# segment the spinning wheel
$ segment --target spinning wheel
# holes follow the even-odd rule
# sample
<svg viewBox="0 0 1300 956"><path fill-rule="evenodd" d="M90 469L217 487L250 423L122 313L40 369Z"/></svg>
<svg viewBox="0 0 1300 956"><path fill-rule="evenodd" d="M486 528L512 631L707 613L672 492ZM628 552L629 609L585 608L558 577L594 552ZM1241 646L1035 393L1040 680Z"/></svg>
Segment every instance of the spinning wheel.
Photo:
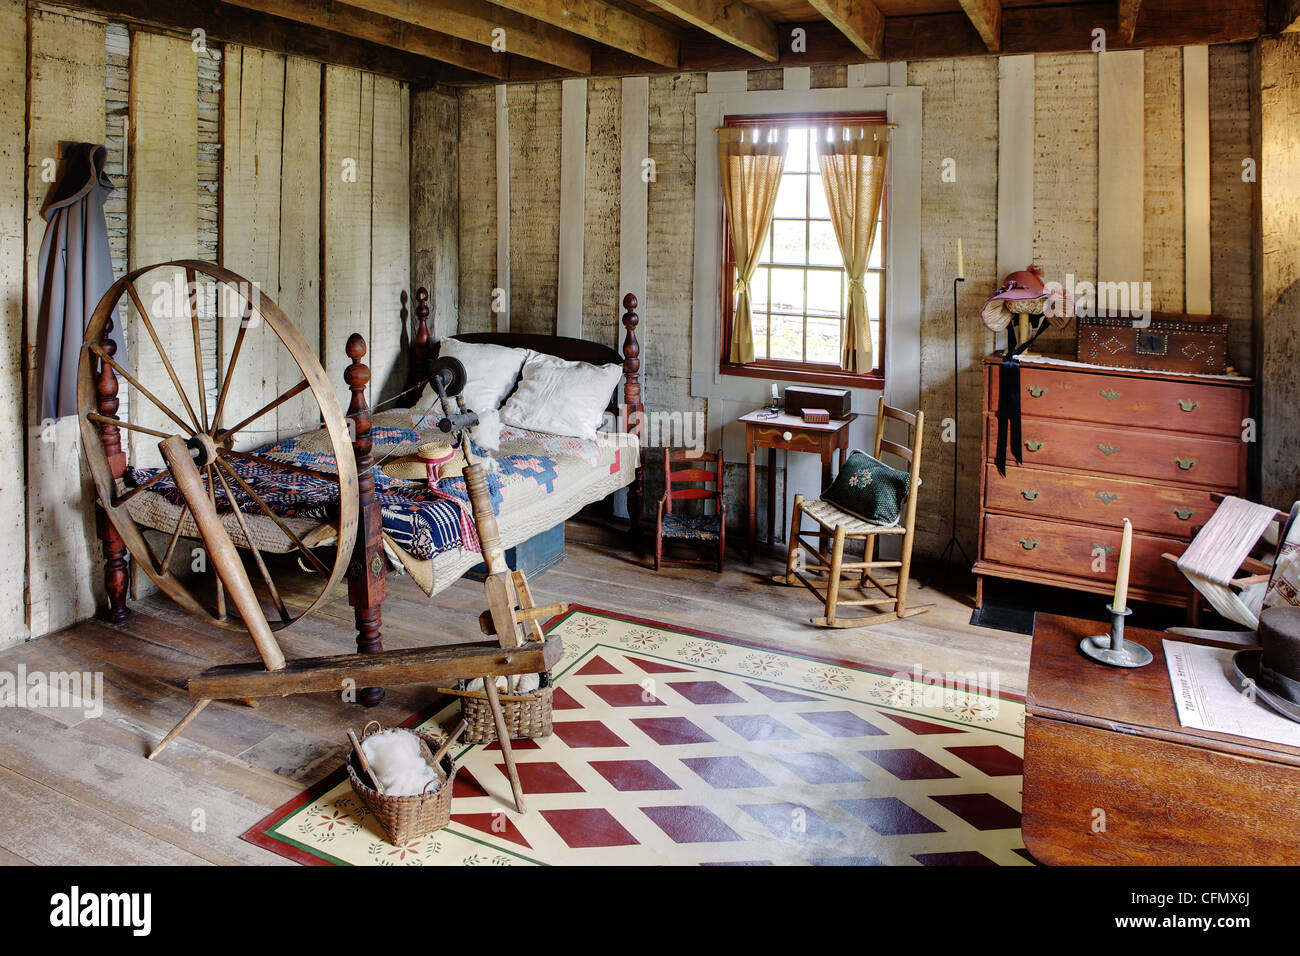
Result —
<svg viewBox="0 0 1300 956"><path fill-rule="evenodd" d="M257 569L256 601L269 603L268 624L274 631L288 626L323 602L341 581L351 560L358 522L358 476L349 431L336 393L310 344L275 303L244 278L210 263L183 259L136 270L114 283L96 307L86 333L78 372L78 409L85 451L103 512L140 568L179 605L209 623L242 631L244 621L226 616L223 580L217 579L216 608L170 569L180 538L200 538L200 528L189 498L183 498L164 552L158 555L132 513L130 502L151 487L186 489L171 457L159 457L159 441L179 436L198 472L202 490L233 540L248 550ZM337 540L332 565L306 545L297 531L241 475L235 464L271 466L334 485L338 505ZM273 430L278 408L324 423L337 474L270 459L245 450L262 444L251 436ZM296 611L285 602L263 550L298 551L302 564L316 571L320 589L304 609ZM132 306L131 332L137 341L136 361L128 371L109 338L115 308ZM245 406L261 399L267 368L283 372L294 384L250 412ZM130 442L135 467L156 466L142 481L134 482L124 446ZM268 546L265 519L272 521L282 537L280 548ZM119 420L119 380L126 384L130 412ZM261 516L261 540L248 519ZM142 294L147 289L155 310L151 313Z"/></svg>

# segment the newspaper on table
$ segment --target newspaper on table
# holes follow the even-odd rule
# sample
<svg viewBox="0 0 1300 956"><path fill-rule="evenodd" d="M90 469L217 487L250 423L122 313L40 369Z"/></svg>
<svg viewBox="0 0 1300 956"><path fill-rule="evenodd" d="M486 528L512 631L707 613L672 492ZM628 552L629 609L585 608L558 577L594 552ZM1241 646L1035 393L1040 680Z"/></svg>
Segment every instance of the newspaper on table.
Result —
<svg viewBox="0 0 1300 956"><path fill-rule="evenodd" d="M1253 688L1244 690L1233 670L1232 659L1237 650L1166 640L1163 646L1181 726L1300 747L1300 724L1282 716L1254 697Z"/></svg>

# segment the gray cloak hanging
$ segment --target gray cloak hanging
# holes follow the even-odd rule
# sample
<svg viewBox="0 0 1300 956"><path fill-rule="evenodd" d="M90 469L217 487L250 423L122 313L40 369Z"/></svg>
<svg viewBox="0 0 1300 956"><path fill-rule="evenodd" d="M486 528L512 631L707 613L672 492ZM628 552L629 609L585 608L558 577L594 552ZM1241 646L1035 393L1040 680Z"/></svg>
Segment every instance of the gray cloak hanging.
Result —
<svg viewBox="0 0 1300 956"><path fill-rule="evenodd" d="M38 259L39 305L37 335L37 382L41 421L77 413L77 369L85 330L93 311L114 280L103 205L114 186L104 170L107 153L105 146L83 143L72 148L65 172L43 213L48 224ZM116 308L113 315L114 331L110 336L119 348L114 360L128 368L122 345L120 322Z"/></svg>

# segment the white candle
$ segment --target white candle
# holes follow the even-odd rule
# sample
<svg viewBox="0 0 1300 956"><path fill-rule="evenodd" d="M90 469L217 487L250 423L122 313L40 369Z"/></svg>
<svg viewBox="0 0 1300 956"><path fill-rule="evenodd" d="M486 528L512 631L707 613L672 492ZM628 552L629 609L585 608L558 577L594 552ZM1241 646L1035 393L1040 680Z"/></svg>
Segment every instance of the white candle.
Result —
<svg viewBox="0 0 1300 956"><path fill-rule="evenodd" d="M962 244L962 239L958 237L957 244L957 277L960 279L964 279L964 262Z"/></svg>
<svg viewBox="0 0 1300 956"><path fill-rule="evenodd" d="M1130 567L1132 540L1132 526L1128 518L1124 518L1115 589L1112 606L1115 611L1124 611L1127 607L1127 597Z"/></svg>
<svg viewBox="0 0 1300 956"><path fill-rule="evenodd" d="M771 397L774 401L779 399L778 385L775 383L771 383Z"/></svg>

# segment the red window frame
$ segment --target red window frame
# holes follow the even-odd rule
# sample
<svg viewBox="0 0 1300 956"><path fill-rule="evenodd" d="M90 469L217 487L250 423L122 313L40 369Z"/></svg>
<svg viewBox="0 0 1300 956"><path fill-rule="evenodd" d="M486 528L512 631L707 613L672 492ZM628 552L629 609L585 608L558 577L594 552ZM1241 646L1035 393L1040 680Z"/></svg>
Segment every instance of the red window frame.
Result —
<svg viewBox="0 0 1300 956"><path fill-rule="evenodd" d="M877 367L867 372L851 373L835 365L761 358L747 364L735 363L729 360L733 319L733 297L730 293L735 282L735 262L725 208L722 208L722 279L719 292L721 306L722 328L719 370L721 374L768 379L777 379L846 387L883 389L885 341L887 333L887 315L880 316L880 340L878 352L872 355ZM776 126L797 127L836 123L849 124L886 125L888 116L883 112L832 112L827 113L773 114L752 114L724 117L723 126L728 127ZM883 218L880 237L886 282L889 272L887 251L888 185L886 180L882 201Z"/></svg>

